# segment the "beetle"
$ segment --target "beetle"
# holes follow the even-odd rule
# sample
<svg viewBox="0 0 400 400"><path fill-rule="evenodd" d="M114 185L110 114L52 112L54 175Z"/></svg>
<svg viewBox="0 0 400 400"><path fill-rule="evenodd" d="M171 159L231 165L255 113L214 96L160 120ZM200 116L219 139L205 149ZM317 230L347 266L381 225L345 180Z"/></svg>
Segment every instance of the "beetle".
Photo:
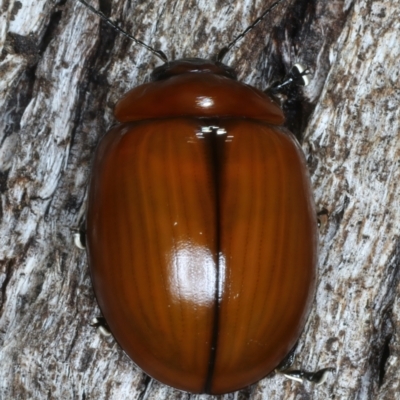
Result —
<svg viewBox="0 0 400 400"><path fill-rule="evenodd" d="M283 128L284 116L278 104L264 92L237 81L235 71L221 62L226 52L278 4L279 0L218 55L217 60L185 59L169 62L164 54L137 40L166 63L152 72L152 81L133 88L117 103L114 114L119 123L100 140L93 162L86 221L87 250L92 281L97 301L113 336L132 360L150 376L172 387L193 393L223 394L244 388L266 376L278 366L295 345L303 329L314 296L317 258L317 218L306 163L300 147L293 135ZM297 76L305 76L305 72L298 69Z"/></svg>

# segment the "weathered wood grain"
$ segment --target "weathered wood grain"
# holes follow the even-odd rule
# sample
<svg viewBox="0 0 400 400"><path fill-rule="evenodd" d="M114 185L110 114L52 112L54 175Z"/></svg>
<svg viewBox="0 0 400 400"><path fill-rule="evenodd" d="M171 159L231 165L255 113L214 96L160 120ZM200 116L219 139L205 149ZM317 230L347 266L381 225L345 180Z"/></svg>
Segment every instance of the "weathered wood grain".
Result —
<svg viewBox="0 0 400 400"><path fill-rule="evenodd" d="M212 399L208 396L191 396L166 387L145 377L111 339L100 338L88 322L99 313L92 291L85 254L73 246L72 233L84 212L90 162L98 139L113 122L112 109L117 99L132 87L147 80L158 60L109 28L75 0L59 1L2 0L0 31L0 128L0 399ZM304 138L303 147L307 154L318 208L327 212L326 222L321 228L318 292L306 329L300 340L295 366L309 370L329 366L337 369L323 386L301 385L275 375L244 391L222 397L226 399L400 399L400 338L399 238L400 226L400 107L399 61L400 43L400 5L396 2L357 0L287 0L224 60L237 69L242 80L263 89L298 61L313 69L313 83L303 90L292 90L287 94L285 107L289 120L288 127ZM253 19L270 1L144 1L102 0L101 9L129 31L167 53L170 58L195 56L206 57L214 54Z"/></svg>

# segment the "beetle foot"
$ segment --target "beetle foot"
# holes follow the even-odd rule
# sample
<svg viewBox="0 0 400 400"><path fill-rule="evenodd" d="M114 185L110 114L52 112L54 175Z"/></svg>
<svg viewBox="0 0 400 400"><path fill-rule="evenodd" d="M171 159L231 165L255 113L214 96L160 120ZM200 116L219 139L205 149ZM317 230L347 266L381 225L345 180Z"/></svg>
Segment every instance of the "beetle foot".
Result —
<svg viewBox="0 0 400 400"><path fill-rule="evenodd" d="M327 209L323 208L322 210L317 213L317 217L318 227L320 230L321 231L325 230L326 226L327 228L329 218L329 214Z"/></svg>
<svg viewBox="0 0 400 400"><path fill-rule="evenodd" d="M101 335L106 337L111 336L111 332L107 323L104 317L96 317L94 318L93 318L90 325L96 328L98 333Z"/></svg>
<svg viewBox="0 0 400 400"><path fill-rule="evenodd" d="M73 233L74 241L75 246L82 250L86 250L86 236L85 221L83 221L77 229L72 229Z"/></svg>
<svg viewBox="0 0 400 400"><path fill-rule="evenodd" d="M282 374L289 379L303 383L304 380L315 383L316 385L320 385L325 382L329 373L334 371L334 368L325 368L315 372L310 372L299 370L295 370L285 371L277 370L277 372Z"/></svg>

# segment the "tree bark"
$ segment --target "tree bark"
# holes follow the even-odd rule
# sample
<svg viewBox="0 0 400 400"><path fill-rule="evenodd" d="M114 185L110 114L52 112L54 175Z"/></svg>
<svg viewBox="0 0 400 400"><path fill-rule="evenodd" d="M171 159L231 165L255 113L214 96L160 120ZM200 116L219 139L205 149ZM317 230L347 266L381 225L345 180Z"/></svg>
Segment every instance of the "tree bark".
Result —
<svg viewBox="0 0 400 400"><path fill-rule="evenodd" d="M112 106L129 89L148 80L159 60L109 27L76 0L1 1L0 111L0 218L0 399L210 399L214 396L187 395L150 379L134 365L112 339L103 339L89 324L100 313L92 290L85 253L73 246L73 233L84 216L91 159L98 140L113 123ZM240 392L218 397L225 399L400 399L400 290L399 283L400 241L400 134L400 90L398 61L400 57L400 5L393 2L362 0L287 0L281 4L225 57L225 63L236 68L240 79L263 90L285 74L296 61L309 66L313 73L309 87L289 90L282 97L288 127L299 137L306 154L321 220L318 284L314 305L296 352L295 367L313 370L325 367L335 368L324 385L300 384L275 374ZM213 56L256 18L271 1L218 2L173 0L142 1L104 0L91 3L129 32L166 53L169 59Z"/></svg>

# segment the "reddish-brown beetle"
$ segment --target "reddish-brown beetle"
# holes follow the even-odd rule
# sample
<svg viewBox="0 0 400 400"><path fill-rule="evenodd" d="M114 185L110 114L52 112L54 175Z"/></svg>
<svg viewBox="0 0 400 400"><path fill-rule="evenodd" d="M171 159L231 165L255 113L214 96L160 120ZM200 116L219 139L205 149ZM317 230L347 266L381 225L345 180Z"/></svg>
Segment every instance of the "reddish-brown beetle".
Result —
<svg viewBox="0 0 400 400"><path fill-rule="evenodd" d="M317 223L307 170L302 152L293 136L282 128L284 117L280 107L263 92L236 81L234 71L221 63L197 59L187 59L167 63L153 71L153 82L133 88L116 106L115 115L120 123L101 140L94 160L87 217L87 245L93 285L100 307L114 337L129 356L149 375L166 384L188 392L220 394L234 391L256 382L274 370L294 346L304 326L314 292L317 251ZM151 50L163 59L163 53Z"/></svg>

